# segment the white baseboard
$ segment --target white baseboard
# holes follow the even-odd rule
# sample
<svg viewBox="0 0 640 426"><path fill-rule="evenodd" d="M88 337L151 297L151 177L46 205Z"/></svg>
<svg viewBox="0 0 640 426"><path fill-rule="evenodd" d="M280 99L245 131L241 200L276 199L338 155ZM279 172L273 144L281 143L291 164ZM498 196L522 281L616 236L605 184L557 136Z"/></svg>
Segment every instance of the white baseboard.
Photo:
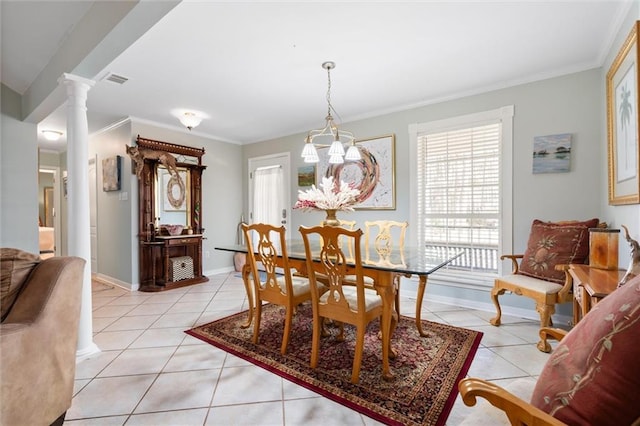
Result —
<svg viewBox="0 0 640 426"><path fill-rule="evenodd" d="M135 291L139 290L139 283L131 284L117 279L101 273L93 274L92 273L92 277L100 281L116 286L128 291Z"/></svg>
<svg viewBox="0 0 640 426"><path fill-rule="evenodd" d="M230 267L219 268L206 271L204 271L204 275L206 276L210 276L220 274L232 272L236 269L232 266L228 266Z"/></svg>

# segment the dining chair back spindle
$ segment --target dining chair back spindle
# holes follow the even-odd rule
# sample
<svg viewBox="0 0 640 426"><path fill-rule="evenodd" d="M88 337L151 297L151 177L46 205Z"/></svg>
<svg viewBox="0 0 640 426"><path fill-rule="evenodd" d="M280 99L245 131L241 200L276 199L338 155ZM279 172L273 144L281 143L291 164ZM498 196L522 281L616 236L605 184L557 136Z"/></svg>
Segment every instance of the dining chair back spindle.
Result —
<svg viewBox="0 0 640 426"><path fill-rule="evenodd" d="M365 256L365 263L370 263L377 262L382 264L389 263L390 254L395 250L399 251L401 260L404 264L404 259L403 252L404 248L406 231L409 223L390 220L378 220L376 221L365 221L365 245L366 249ZM396 306L396 312L400 313L400 283L401 277L405 274L394 274L393 278L396 294L395 300ZM371 256L374 251L376 256L375 261Z"/></svg>
<svg viewBox="0 0 640 426"><path fill-rule="evenodd" d="M250 268L249 278L252 283L254 301L255 305L253 326L254 324L253 342L257 345L259 338L262 304L266 302L286 307L284 329L281 347L281 353L285 355L289 341L293 316L298 305L311 299L311 287L308 279L294 274L290 267L286 247L286 232L284 226L276 227L269 224L258 223L250 225L241 224L247 247L247 262ZM262 278L260 272L264 272Z"/></svg>
<svg viewBox="0 0 640 426"><path fill-rule="evenodd" d="M356 329L356 340L351 382L358 383L361 362L364 348L364 340L367 324L382 315L383 307L382 299L374 289L365 285L360 246L362 230L348 230L341 227L327 226L300 227L305 249L307 269L312 291L313 321L312 348L310 367L316 368L319 361L320 338L323 330L323 319L331 319L338 322L354 325ZM353 262L349 261L344 251L343 239L353 242L354 252ZM319 287L321 284L316 275L328 278L327 282L328 290L323 293ZM321 242L319 253L314 253L312 243L316 234ZM353 283L344 281L348 273L353 279Z"/></svg>

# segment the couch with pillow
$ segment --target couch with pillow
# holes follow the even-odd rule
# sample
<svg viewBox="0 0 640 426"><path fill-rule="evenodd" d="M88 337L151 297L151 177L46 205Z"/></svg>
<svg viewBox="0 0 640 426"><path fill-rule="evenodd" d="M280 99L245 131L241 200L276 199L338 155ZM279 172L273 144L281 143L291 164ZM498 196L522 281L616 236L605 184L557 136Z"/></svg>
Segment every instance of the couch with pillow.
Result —
<svg viewBox="0 0 640 426"><path fill-rule="evenodd" d="M604 226L595 218L585 221L546 222L539 220L533 221L525 253L520 255L503 255L500 259L511 259L513 268L512 273L496 279L491 293L491 297L498 314L490 320L491 324L497 326L501 324L501 309L498 297L508 291L516 295L532 298L536 304L536 309L539 314L541 328L551 325L551 317L555 312L555 304L573 302L572 288L573 284L570 275L565 272L569 264L581 264L588 263L589 251L589 229ZM537 348L544 352L550 352L550 345L543 339L538 342Z"/></svg>
<svg viewBox="0 0 640 426"><path fill-rule="evenodd" d="M602 299L569 333L558 329L544 329L540 332L563 338L550 356L537 380L519 379L513 382L505 389L490 382L475 378L463 379L459 384L460 395L467 406L475 406L477 397L486 398L468 415L462 424L475 426L507 424L520 425L584 425L615 426L640 425L640 328L640 275Z"/></svg>
<svg viewBox="0 0 640 426"><path fill-rule="evenodd" d="M0 312L1 316L0 331L0 425L41 425L62 424L67 410L71 405L74 382L83 275L85 260L78 257L54 257L44 260L38 255L11 248L0 248L1 279L0 288Z"/></svg>

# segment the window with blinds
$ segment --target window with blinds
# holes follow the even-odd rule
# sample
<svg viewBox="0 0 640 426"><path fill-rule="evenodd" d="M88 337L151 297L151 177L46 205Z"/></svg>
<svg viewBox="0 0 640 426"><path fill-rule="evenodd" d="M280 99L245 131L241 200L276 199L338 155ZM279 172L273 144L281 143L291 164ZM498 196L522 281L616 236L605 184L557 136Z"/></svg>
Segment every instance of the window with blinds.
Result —
<svg viewBox="0 0 640 426"><path fill-rule="evenodd" d="M430 250L452 253L464 253L450 265L451 269L498 274L498 251L500 239L500 202L501 190L500 181L501 121L496 121L445 131L417 133L418 194L419 242Z"/></svg>

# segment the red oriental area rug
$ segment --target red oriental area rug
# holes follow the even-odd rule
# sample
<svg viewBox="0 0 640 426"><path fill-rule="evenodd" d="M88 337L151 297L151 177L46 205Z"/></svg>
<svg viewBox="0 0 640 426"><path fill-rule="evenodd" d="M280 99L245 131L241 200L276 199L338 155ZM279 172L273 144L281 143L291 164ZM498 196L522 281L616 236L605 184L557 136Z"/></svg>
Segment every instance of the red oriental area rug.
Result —
<svg viewBox="0 0 640 426"><path fill-rule="evenodd" d="M284 309L274 305L264 305L259 345L252 344L252 326L244 330L240 325L248 319L246 311L185 331L187 333L276 374L379 421L393 425L444 425L458 393L457 383L466 375L481 340L482 333L475 331L427 321L422 321L428 337L419 337L414 319L401 316L393 337L392 345L399 355L390 364L396 379L388 382L381 378L381 343L378 338L379 322L374 320L369 326L358 385L350 382L354 350L355 328L345 324L345 342L338 342L335 338L338 328L330 329L332 335L321 339L319 368L313 369L309 367L312 331L311 327L312 317L311 306L307 303L300 306L294 318L287 355L280 355L280 347L284 323Z"/></svg>

